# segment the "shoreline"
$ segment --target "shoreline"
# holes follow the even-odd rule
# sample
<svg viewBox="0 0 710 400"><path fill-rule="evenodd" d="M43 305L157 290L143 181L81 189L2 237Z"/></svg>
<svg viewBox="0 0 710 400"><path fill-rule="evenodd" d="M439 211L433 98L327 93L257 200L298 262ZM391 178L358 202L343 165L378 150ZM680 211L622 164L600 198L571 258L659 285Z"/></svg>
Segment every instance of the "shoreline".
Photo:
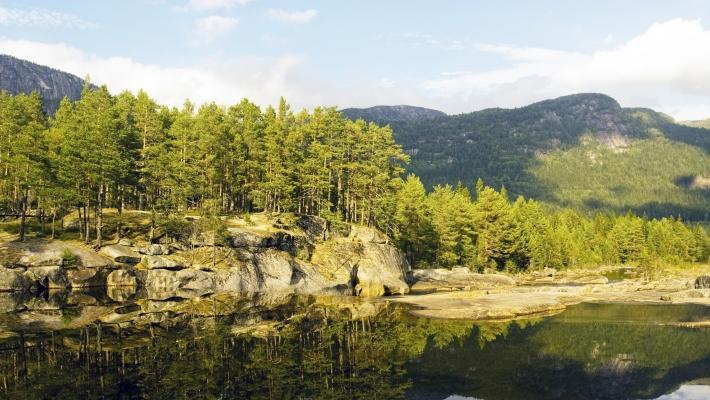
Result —
<svg viewBox="0 0 710 400"><path fill-rule="evenodd" d="M589 284L551 282L547 283L538 283L530 282L511 287L490 289L437 291L429 293L412 293L408 295L384 298L382 300L408 304L414 307L410 314L420 317L442 319L454 319L484 321L501 321L521 319L552 315L562 312L570 306L583 303L620 304L696 304L710 306L710 289L694 289L693 284L694 278L689 275L685 277L668 274L664 277L651 280L636 279L625 279L611 283ZM696 326L707 326L710 321L692 321Z"/></svg>

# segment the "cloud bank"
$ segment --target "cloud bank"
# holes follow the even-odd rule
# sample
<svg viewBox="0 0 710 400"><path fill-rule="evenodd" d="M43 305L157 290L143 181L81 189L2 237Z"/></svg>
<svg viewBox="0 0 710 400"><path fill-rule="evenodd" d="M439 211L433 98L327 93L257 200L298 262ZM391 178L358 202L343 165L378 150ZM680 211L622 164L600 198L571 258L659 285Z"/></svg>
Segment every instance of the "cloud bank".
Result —
<svg viewBox="0 0 710 400"><path fill-rule="evenodd" d="M440 109L450 113L467 112L489 107L517 107L548 98L580 92L602 92L616 98L625 106L646 106L665 112L679 119L710 118L710 33L698 21L676 19L655 24L625 43L607 44L606 49L588 53L501 44L467 44L457 51L475 51L506 60L505 66L479 71L444 72L424 79L404 76L390 77L336 77L337 81L326 81L318 75L317 65L312 65L306 55L285 54L277 57L239 57L211 59L186 67L168 67L141 63L127 57L100 57L62 43L44 43L20 40L0 39L0 53L5 53L83 76L90 74L94 83L107 85L112 92L143 88L163 104L180 105L187 97L198 103L213 100L222 104L234 104L245 96L261 105L274 104L282 94L298 108L321 105L368 106L379 104L411 104ZM228 17L206 17L202 27L204 40L214 40L234 28L236 21L220 20ZM433 46L436 39L428 36L419 38Z"/></svg>
<svg viewBox="0 0 710 400"><path fill-rule="evenodd" d="M454 99L468 107L506 106L518 106L542 99L571 93L592 91L610 94L626 105L642 105L658 108L682 119L691 118L710 117L710 33L697 21L676 19L652 25L644 32L627 42L612 48L591 53L578 53L551 49L491 44L478 44L474 47L481 52L493 54L508 61L508 67L486 71L445 73L422 82L422 89L434 97L449 101Z"/></svg>

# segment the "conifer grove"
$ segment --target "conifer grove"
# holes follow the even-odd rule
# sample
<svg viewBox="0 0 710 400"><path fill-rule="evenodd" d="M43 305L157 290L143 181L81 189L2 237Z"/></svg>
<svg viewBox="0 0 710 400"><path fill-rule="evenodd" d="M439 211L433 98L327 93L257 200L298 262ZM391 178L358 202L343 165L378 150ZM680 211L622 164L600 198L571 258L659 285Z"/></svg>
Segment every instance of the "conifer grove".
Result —
<svg viewBox="0 0 710 400"><path fill-rule="evenodd" d="M146 92L110 94L105 87L95 88L87 83L78 102L64 99L55 115L50 118L42 112L42 99L36 94L0 95L0 210L5 222L14 221L19 240L41 233L28 220L44 219L54 224L69 213L77 213L82 224L73 233L97 246L122 234L120 227L105 230L104 211L142 210L150 213L155 225L168 230L181 230L187 214L200 214L217 229L221 215L261 212L277 215L294 213L318 215L332 221L376 226L393 238L414 267L446 267L463 266L479 270L489 268L513 270L609 264L655 265L665 263L709 262L710 240L706 227L700 224L688 225L675 218L649 219L633 215L587 214L568 209L549 209L534 200L519 198L511 202L504 188L496 190L479 181L473 194L464 186L436 186L429 194L417 176L404 174L409 159L394 140L391 129L367 122L346 120L334 107L294 112L282 98L277 107L260 108L246 99L228 108L211 103L196 107L188 101L179 109L158 105Z"/></svg>

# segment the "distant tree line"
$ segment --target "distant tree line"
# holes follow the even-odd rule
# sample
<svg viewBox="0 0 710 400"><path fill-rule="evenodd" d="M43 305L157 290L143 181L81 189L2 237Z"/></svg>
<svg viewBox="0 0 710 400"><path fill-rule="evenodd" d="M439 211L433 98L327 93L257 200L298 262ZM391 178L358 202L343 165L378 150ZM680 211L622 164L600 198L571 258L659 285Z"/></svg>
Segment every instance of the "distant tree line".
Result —
<svg viewBox="0 0 710 400"><path fill-rule="evenodd" d="M675 219L650 220L630 215L598 214L592 217L571 210L550 211L534 200L518 199L511 203L505 190L497 191L479 182L474 196L463 186L437 186L429 195L417 176L402 178L408 158L394 140L391 128L345 118L333 107L295 113L282 98L278 106L262 109L247 100L226 108L210 102L197 108L187 101L181 109L160 106L142 90L136 95L126 91L113 97L105 87L95 89L87 83L79 101L63 100L53 118L44 115L39 94L0 95L0 213L19 218L19 237L24 241L28 213L40 213L53 219L77 211L81 238L100 247L105 236L121 233L120 222L115 232L105 232L103 209L150 211L153 220L180 220L189 212L200 212L214 222L218 215L257 212L314 214L332 220L377 226L394 238L414 266L464 266L481 269L562 267L587 264L648 263L653 260L687 262L708 260L708 233L703 227L686 225Z"/></svg>
<svg viewBox="0 0 710 400"><path fill-rule="evenodd" d="M708 262L710 255L710 237L705 227L699 224L689 225L676 218L649 219L631 214L596 213L591 216L570 209L556 210L546 208L539 202L521 197L511 202L505 189L498 191L479 180L473 197L465 186L437 186L428 194L418 177L409 174L399 194L396 220L398 243L412 264L419 267L438 266L446 267L461 266L482 270L488 268L513 270L550 268L563 268L572 266L628 264L646 266L670 263Z"/></svg>

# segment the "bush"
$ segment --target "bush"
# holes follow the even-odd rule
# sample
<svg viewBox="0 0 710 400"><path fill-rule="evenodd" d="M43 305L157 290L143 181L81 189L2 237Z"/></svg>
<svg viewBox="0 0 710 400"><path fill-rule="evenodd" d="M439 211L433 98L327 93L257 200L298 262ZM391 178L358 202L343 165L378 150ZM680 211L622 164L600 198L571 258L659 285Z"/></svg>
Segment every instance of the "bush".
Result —
<svg viewBox="0 0 710 400"><path fill-rule="evenodd" d="M76 266L78 262L78 257L74 254L68 249L64 249L64 250L62 254L62 264L65 268L69 267Z"/></svg>

